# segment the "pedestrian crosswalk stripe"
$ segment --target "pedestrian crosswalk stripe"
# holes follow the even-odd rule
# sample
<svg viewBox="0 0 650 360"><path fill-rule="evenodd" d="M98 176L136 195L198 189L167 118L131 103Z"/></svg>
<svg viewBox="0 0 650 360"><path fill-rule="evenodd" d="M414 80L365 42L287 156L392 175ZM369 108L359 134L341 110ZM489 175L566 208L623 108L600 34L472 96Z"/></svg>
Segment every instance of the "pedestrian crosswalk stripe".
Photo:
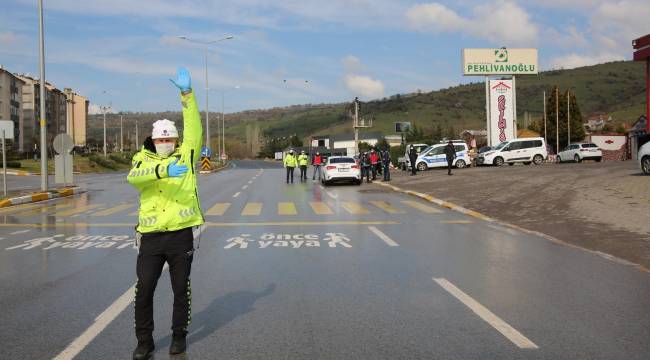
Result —
<svg viewBox="0 0 650 360"><path fill-rule="evenodd" d="M122 204L104 210L98 211L92 214L91 216L95 217L104 216L108 216L128 209L133 207L135 205L133 204Z"/></svg>
<svg viewBox="0 0 650 360"><path fill-rule="evenodd" d="M228 210L231 205L231 203L217 203L211 207L205 214L205 215L210 216L222 216Z"/></svg>
<svg viewBox="0 0 650 360"><path fill-rule="evenodd" d="M139 216L139 210L136 210L136 211L129 213L128 216Z"/></svg>
<svg viewBox="0 0 650 360"><path fill-rule="evenodd" d="M349 202L342 202L341 204L345 210L352 214L361 215L369 214L369 210L357 203Z"/></svg>
<svg viewBox="0 0 650 360"><path fill-rule="evenodd" d="M404 211L396 208L384 201L369 201L371 204L381 209L390 214L402 214L406 212Z"/></svg>
<svg viewBox="0 0 650 360"><path fill-rule="evenodd" d="M42 207L42 204L35 204L31 205L23 205L9 206L5 208L0 208L0 214L11 213L11 215L13 215L19 212L25 211L33 209Z"/></svg>
<svg viewBox="0 0 650 360"><path fill-rule="evenodd" d="M102 206L105 204L94 204L92 205L78 206L71 209L58 212L54 214L59 217L69 216L82 213Z"/></svg>
<svg viewBox="0 0 650 360"><path fill-rule="evenodd" d="M429 214L438 213L442 213L442 211L433 207L426 205L416 201L412 201L408 200L410 201L401 201L401 203Z"/></svg>
<svg viewBox="0 0 650 360"><path fill-rule="evenodd" d="M260 215L262 210L262 203L247 203L241 213L242 216L253 216Z"/></svg>
<svg viewBox="0 0 650 360"><path fill-rule="evenodd" d="M278 215L297 215L297 211L294 203L292 202L279 202L277 205Z"/></svg>
<svg viewBox="0 0 650 360"><path fill-rule="evenodd" d="M29 210L17 211L17 214L21 216L32 216L39 215L53 211L59 210L62 209L68 208L73 205L71 204L57 204L55 205L45 206L34 208L30 208Z"/></svg>
<svg viewBox="0 0 650 360"><path fill-rule="evenodd" d="M333 211L323 202L309 202L310 205L315 214L320 215L332 215Z"/></svg>

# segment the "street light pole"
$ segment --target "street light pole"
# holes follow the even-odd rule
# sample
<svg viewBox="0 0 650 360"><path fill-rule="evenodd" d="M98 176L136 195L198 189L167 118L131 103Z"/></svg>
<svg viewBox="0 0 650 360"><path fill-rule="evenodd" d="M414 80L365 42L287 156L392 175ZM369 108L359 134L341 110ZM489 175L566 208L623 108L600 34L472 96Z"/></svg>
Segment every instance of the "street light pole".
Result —
<svg viewBox="0 0 650 360"><path fill-rule="evenodd" d="M45 55L44 40L44 32L43 7L42 0L38 0L39 20L39 49L40 77L40 135L41 157L41 190L45 192L48 188L47 148L46 126L45 91L45 63L44 59Z"/></svg>
<svg viewBox="0 0 650 360"><path fill-rule="evenodd" d="M139 149L139 142L138 125L138 121L136 117L135 122L135 151L138 151Z"/></svg>
<svg viewBox="0 0 650 360"><path fill-rule="evenodd" d="M221 155L225 155L225 99L224 101L225 95L225 91L222 91L222 140L222 148Z"/></svg>
<svg viewBox="0 0 650 360"><path fill-rule="evenodd" d="M107 155L107 147L106 140L107 142L106 135L106 108L104 105L103 110L103 156L106 157Z"/></svg>
<svg viewBox="0 0 650 360"><path fill-rule="evenodd" d="M124 116L120 115L120 152L123 152L123 117Z"/></svg>

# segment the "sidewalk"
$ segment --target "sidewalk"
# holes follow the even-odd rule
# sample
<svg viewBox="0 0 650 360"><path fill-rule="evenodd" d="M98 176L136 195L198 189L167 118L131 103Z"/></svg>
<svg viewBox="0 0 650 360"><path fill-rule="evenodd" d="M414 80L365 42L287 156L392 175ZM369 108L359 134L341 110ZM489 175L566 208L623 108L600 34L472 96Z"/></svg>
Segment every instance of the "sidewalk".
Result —
<svg viewBox="0 0 650 360"><path fill-rule="evenodd" d="M635 162L621 162L549 164L538 166L517 165L513 166L454 169L454 176L447 176L446 170L429 170L410 177L406 172L396 171L391 173L393 179L389 184L400 188L426 194L480 213L495 219L549 235L564 242L611 255L650 268L650 178L641 175Z"/></svg>

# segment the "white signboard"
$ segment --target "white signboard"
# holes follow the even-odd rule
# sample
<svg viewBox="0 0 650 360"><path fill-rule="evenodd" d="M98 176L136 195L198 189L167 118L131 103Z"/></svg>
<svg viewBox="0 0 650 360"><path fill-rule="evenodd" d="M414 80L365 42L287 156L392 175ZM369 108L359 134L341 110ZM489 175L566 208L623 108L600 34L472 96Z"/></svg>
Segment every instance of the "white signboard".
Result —
<svg viewBox="0 0 650 360"><path fill-rule="evenodd" d="M497 145L502 142L511 140L515 138L515 126L514 122L515 116L514 98L513 80L489 80L489 112L488 135L488 145L493 146Z"/></svg>
<svg viewBox="0 0 650 360"><path fill-rule="evenodd" d="M464 76L481 75L529 75L538 73L538 53L537 49L513 49L502 48L498 49L463 49L463 72Z"/></svg>
<svg viewBox="0 0 650 360"><path fill-rule="evenodd" d="M624 135L591 135L591 142L595 144L602 150L613 151L617 151L622 149L626 145L627 137Z"/></svg>
<svg viewBox="0 0 650 360"><path fill-rule="evenodd" d="M5 120L0 120L0 139L4 133L4 138L9 140L13 140L14 138L14 123L13 121Z"/></svg>

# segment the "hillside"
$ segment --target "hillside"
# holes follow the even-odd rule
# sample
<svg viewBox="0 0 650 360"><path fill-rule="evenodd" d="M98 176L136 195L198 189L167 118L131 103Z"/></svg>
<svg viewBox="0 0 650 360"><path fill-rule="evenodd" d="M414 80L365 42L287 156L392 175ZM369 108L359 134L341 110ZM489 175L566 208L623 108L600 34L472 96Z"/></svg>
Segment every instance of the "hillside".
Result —
<svg viewBox="0 0 650 360"><path fill-rule="evenodd" d="M535 119L541 118L543 106L542 93L557 85L563 90L570 88L576 95L584 118L596 112L610 113L616 121L631 124L644 110L644 64L627 61L621 61L568 70L547 71L535 76L517 77L517 98L518 114L521 122L526 111ZM398 121L410 121L429 132L439 125L443 129L452 129L458 131L469 128L478 129L485 127L485 95L483 82L456 86L427 93L398 95L361 104L362 117L375 117L374 128L387 134L393 133L393 122ZM240 156L259 150L261 142L265 139L286 137L295 134L301 138L322 134L338 134L351 131L351 122L346 113L350 103L336 104L303 105L263 110L255 110L226 115L226 126L227 146ZM166 118L177 121L181 119L181 113L169 112L125 114L125 145L127 141L127 134L134 134L134 120L138 118L140 129L140 138L151 129L151 124L155 119ZM89 122L89 138L101 139L101 116L93 116ZM119 117L112 115L113 119L107 121L109 144L115 141L115 134L119 132ZM216 121L211 126L211 134L216 136ZM211 112L210 119L220 118L220 114ZM217 139L212 139L214 147Z"/></svg>

